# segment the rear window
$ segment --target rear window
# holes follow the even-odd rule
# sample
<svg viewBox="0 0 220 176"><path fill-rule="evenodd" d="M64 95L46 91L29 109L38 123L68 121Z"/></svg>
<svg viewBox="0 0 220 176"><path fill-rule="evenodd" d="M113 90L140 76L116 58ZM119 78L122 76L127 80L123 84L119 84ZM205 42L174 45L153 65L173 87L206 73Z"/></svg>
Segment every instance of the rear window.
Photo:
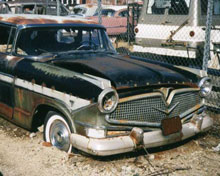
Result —
<svg viewBox="0 0 220 176"><path fill-rule="evenodd" d="M213 10L213 15L220 15L220 0L215 0L213 1L214 5ZM201 0L201 11L202 15L206 15L207 13L208 0Z"/></svg>
<svg viewBox="0 0 220 176"><path fill-rule="evenodd" d="M147 10L147 14L156 14L161 15L165 14L174 15L188 15L189 11L190 0L149 0L148 3Z"/></svg>

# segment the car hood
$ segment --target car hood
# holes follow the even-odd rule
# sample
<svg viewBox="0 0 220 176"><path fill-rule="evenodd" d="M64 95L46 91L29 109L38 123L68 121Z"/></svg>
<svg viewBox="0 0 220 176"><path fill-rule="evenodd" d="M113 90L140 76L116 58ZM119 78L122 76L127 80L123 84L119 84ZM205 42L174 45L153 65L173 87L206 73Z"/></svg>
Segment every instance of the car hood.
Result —
<svg viewBox="0 0 220 176"><path fill-rule="evenodd" d="M182 83L191 82L188 77L193 75L188 73L181 70L181 71L171 66L167 67L153 63L145 62L127 57L123 57L119 55L91 54L86 54L84 55L76 55L66 58L58 59L53 63L59 66L64 67L68 69L101 77L108 79L112 82L116 89L138 87L142 87L147 85L168 84L178 84Z"/></svg>

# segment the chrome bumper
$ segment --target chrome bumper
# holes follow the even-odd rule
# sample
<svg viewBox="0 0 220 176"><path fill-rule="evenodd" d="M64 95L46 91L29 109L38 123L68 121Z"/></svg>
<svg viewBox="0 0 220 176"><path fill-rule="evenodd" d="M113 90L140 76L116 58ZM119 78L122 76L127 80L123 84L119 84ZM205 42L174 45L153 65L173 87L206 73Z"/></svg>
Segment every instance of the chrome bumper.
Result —
<svg viewBox="0 0 220 176"><path fill-rule="evenodd" d="M187 123L182 126L182 131L178 133L172 134L168 136L163 135L161 130L154 131L150 132L147 132L140 134L142 138L140 143L140 136L134 135L116 137L99 139L91 138L76 134L71 134L71 142L73 146L74 147L87 153L89 153L93 155L104 156L122 153L128 152L133 150L144 145L147 148L156 147L177 142L188 138L193 136L198 133L206 131L211 128L212 124L213 126L213 121L210 117L206 115L203 119L202 124L201 122L199 127L198 124L193 121ZM135 127L136 133L136 134L140 133L141 129ZM134 132L133 129L131 133Z"/></svg>

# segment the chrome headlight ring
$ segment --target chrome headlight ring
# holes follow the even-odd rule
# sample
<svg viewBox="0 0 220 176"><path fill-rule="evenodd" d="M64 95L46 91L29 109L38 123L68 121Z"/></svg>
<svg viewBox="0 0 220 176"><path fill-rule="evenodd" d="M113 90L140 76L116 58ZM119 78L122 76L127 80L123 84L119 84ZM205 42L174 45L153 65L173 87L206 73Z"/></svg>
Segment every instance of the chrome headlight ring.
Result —
<svg viewBox="0 0 220 176"><path fill-rule="evenodd" d="M202 97L206 97L207 96L211 93L212 89L212 85L211 80L209 77L203 77L200 81L198 85L200 88L200 94Z"/></svg>
<svg viewBox="0 0 220 176"><path fill-rule="evenodd" d="M107 89L104 89L101 93L98 98L98 107L100 111L100 112L105 113L109 113L113 112L116 108L118 104L119 98L117 93L114 89L110 88L105 88Z"/></svg>

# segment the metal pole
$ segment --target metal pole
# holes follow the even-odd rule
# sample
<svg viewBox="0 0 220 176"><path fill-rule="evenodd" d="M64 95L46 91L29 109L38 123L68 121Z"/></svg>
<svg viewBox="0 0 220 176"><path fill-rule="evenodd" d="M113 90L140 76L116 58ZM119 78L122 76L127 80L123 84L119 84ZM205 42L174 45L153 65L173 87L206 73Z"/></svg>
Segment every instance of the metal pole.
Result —
<svg viewBox="0 0 220 176"><path fill-rule="evenodd" d="M60 16L60 0L56 0L57 2L57 16Z"/></svg>
<svg viewBox="0 0 220 176"><path fill-rule="evenodd" d="M208 60L210 57L210 42L211 32L212 20L213 4L213 0L208 0L207 16L206 26L205 37L204 53L203 54L203 68L201 68L205 71L207 71L208 65Z"/></svg>
<svg viewBox="0 0 220 176"><path fill-rule="evenodd" d="M102 5L101 0L98 0L98 20L99 24L102 24L102 14L101 13L102 9Z"/></svg>
<svg viewBox="0 0 220 176"><path fill-rule="evenodd" d="M48 14L48 0L46 0L46 12L44 13Z"/></svg>

